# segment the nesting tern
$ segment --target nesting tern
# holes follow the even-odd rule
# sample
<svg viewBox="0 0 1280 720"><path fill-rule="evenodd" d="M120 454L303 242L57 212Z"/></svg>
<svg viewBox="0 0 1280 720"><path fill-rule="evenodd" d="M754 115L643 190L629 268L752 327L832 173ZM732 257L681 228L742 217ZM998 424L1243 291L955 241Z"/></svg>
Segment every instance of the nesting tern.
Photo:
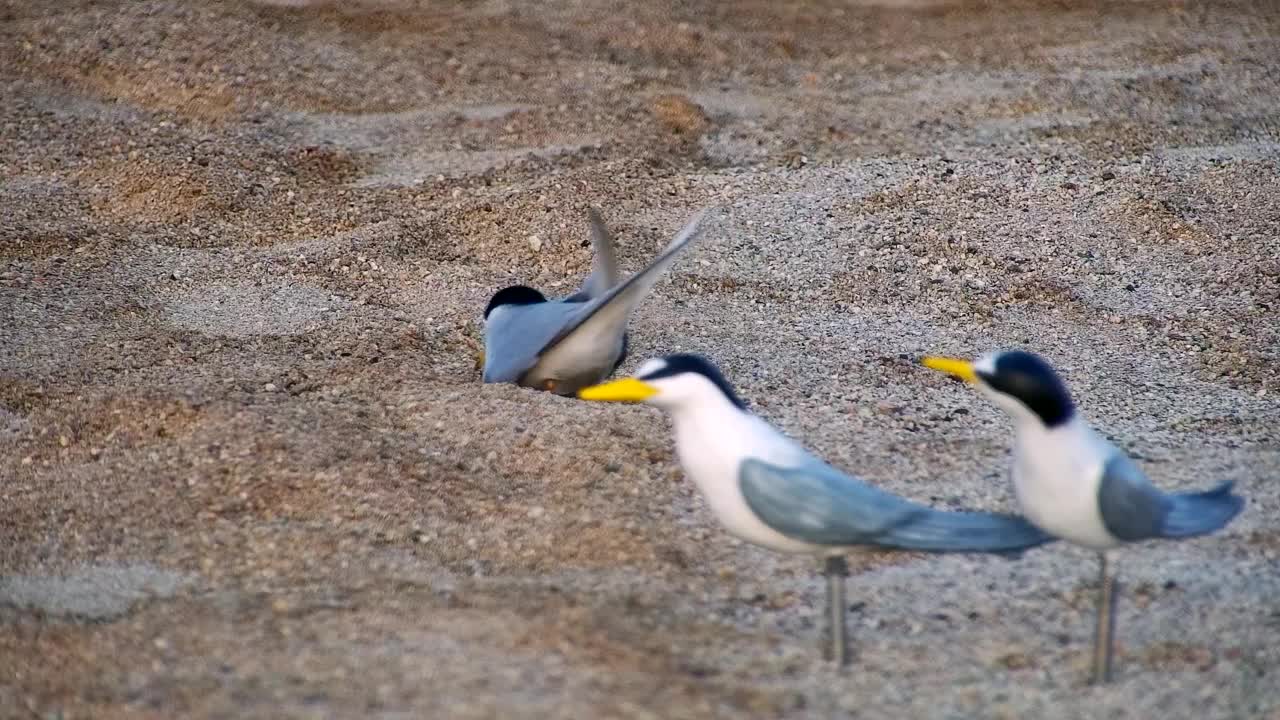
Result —
<svg viewBox="0 0 1280 720"><path fill-rule="evenodd" d="M925 357L922 364L970 383L1014 418L1016 432L1012 457L1012 480L1023 514L1035 525L1058 538L1096 551L1100 559L1100 582L1092 677L1094 684L1111 681L1116 597L1115 550L1124 544L1151 539L1182 539L1208 534L1222 528L1244 508L1244 499L1232 493L1231 481L1200 493L1166 493L1155 487L1129 457L1094 431L1076 410L1068 390L1053 368L1039 356L1023 351L990 352L975 362L941 357Z"/></svg>
<svg viewBox="0 0 1280 720"><path fill-rule="evenodd" d="M482 357L484 383L512 383L565 395L573 395L577 390L607 378L625 359L628 343L627 324L631 314L685 247L700 234L700 224L708 211L698 212L671 242L649 265L620 283L614 243L598 212L593 208L588 212L594 249L593 270L578 291L566 297L549 301L540 291L522 284L503 288L493 295L485 310L485 345Z"/></svg>
<svg viewBox="0 0 1280 720"><path fill-rule="evenodd" d="M673 422L677 455L686 475L695 482L726 531L746 541L781 553L810 554L824 558L827 582L828 658L842 666L847 660L844 588L848 572L845 554L860 547L923 552L961 552L1011 554L1051 541L1051 537L1020 517L986 512L946 512L923 506L874 487L827 464L749 410L717 368L699 355L675 354L646 361L634 376L582 389L577 395L584 400L647 403L667 411Z"/></svg>

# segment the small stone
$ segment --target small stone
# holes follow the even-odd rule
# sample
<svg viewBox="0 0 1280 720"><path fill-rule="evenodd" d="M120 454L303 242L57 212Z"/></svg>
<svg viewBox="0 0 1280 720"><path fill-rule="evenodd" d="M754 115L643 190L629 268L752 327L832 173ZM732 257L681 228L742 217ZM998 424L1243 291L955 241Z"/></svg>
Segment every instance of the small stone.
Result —
<svg viewBox="0 0 1280 720"><path fill-rule="evenodd" d="M1114 172L1110 171L1104 171L1101 175L1101 180L1107 181L1114 180L1116 176L1115 176Z"/></svg>
<svg viewBox="0 0 1280 720"><path fill-rule="evenodd" d="M530 248L535 252L539 252L542 247L542 240L536 235L530 235L528 238L528 243Z"/></svg>
<svg viewBox="0 0 1280 720"><path fill-rule="evenodd" d="M1030 654L1020 651L1013 651L1000 656L997 660L998 664L1009 670L1021 670L1035 668L1034 658Z"/></svg>
<svg viewBox="0 0 1280 720"><path fill-rule="evenodd" d="M264 385L264 390L268 392L274 392L278 390L277 386L273 383L268 383Z"/></svg>

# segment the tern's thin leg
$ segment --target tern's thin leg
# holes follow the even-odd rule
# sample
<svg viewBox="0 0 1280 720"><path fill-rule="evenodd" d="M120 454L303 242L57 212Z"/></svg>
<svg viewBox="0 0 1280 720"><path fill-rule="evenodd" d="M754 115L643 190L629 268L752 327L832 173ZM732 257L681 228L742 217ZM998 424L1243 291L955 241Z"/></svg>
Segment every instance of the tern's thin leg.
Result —
<svg viewBox="0 0 1280 720"><path fill-rule="evenodd" d="M845 580L848 575L848 566L844 556L826 557L824 571L827 582L827 599L828 631L826 657L838 667L844 667L848 662L848 650L846 620Z"/></svg>
<svg viewBox="0 0 1280 720"><path fill-rule="evenodd" d="M1109 552L1099 553L1100 563L1100 585L1097 612L1097 620L1093 664L1093 676L1092 680L1094 684L1105 684L1112 680L1112 669L1116 600L1118 586Z"/></svg>

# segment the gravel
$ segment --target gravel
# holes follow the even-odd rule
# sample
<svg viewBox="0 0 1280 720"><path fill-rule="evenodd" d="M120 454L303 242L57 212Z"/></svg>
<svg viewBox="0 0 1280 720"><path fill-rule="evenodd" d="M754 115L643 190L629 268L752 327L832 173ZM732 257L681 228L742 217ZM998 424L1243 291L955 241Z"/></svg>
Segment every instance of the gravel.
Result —
<svg viewBox="0 0 1280 720"><path fill-rule="evenodd" d="M0 717L564 717L1279 718L1280 436L1280 157L1278 17L1259 4L889 2L684 4L347 2L0 3L0 446ZM837 464L893 491L943 507L1010 508L1007 419L970 390L916 364L919 355L1027 347L1061 368L1085 414L1168 489L1204 488L1231 478L1250 505L1223 533L1191 542L1143 544L1122 554L1117 683L1086 687L1097 561L1085 550L1054 544L1018 560L881 554L854 555L849 588L856 665L836 675L818 659L821 588L815 563L746 546L723 534L673 459L667 421L653 408L604 406L479 381L480 313L494 288L520 281L562 295L590 270L586 206L601 206L626 272L650 259L697 208L721 210L636 315L626 371L654 354L694 350L715 359L754 409Z"/></svg>

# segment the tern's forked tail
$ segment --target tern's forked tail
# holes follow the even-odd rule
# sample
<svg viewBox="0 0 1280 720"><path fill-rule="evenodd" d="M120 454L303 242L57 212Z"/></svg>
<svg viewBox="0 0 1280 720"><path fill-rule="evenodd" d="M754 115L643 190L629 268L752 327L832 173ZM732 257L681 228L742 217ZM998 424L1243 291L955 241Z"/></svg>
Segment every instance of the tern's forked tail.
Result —
<svg viewBox="0 0 1280 720"><path fill-rule="evenodd" d="M1163 522L1162 535L1167 538L1185 538L1208 534L1220 529L1226 525L1241 512L1245 504L1245 499L1232 493L1233 482L1224 482L1212 490L1201 492L1169 495L1172 505Z"/></svg>

